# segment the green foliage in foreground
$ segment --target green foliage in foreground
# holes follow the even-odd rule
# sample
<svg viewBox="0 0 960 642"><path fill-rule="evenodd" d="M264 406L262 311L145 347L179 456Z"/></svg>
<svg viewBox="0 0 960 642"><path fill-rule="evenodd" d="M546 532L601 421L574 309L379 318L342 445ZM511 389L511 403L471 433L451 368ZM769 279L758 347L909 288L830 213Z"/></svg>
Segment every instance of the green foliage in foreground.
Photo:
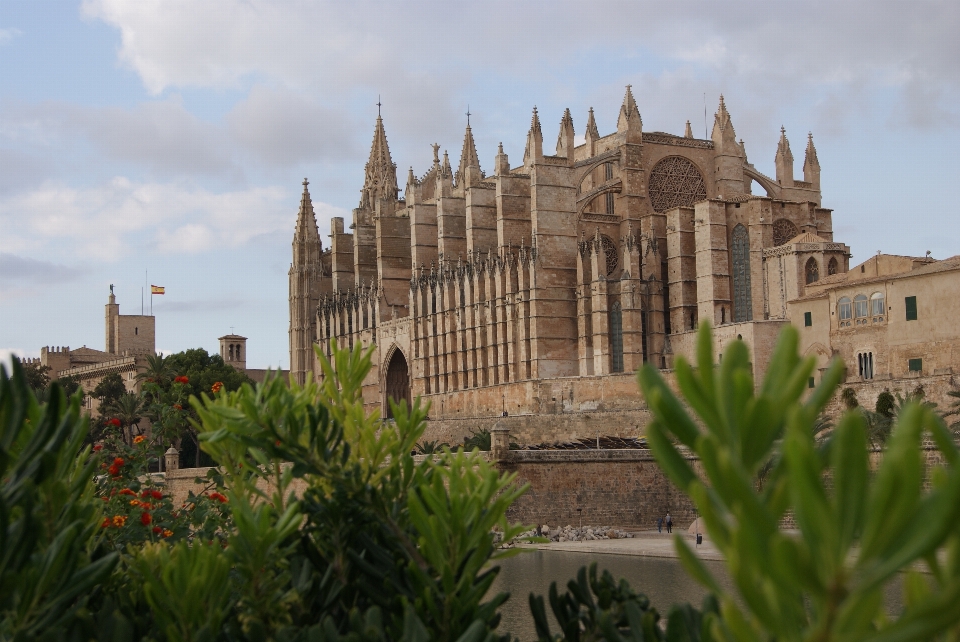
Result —
<svg viewBox="0 0 960 642"><path fill-rule="evenodd" d="M509 505L525 490L476 453L445 451L418 463L411 456L424 432L425 407L394 406L391 424L365 412L361 392L372 354L359 349L334 352L332 365L320 355L324 380L299 386L275 380L191 398L194 428L205 451L217 461L223 487L216 533L197 527L168 535L159 524L173 523L178 509L148 498L153 522L144 518L143 491L127 520L116 509L138 479L126 477L127 462L102 469L104 454L83 446L89 424L80 414L78 395L68 400L54 382L43 405L30 390L18 363L0 382L0 640L174 640L347 642L422 641L493 642L512 638L497 628L506 594L488 595L502 559L519 551L507 547L524 529L505 520ZM679 360L676 371L684 405L652 367L640 372L640 383L655 417L647 439L665 472L698 506L711 537L725 557L736 591L724 590L679 536L676 545L685 568L712 592L699 611L688 605L674 605L663 619L646 597L594 566L549 595L528 598L539 641L682 642L742 640L960 640L960 453L931 407L908 402L899 409L883 460L872 474L863 412L847 412L824 445L814 442L818 418L841 377L836 363L807 397L806 384L815 364L798 358L796 331L784 331L763 383L755 389L746 348L740 341L730 345L719 368L713 365L709 327L701 330L697 370ZM894 617L883 611L882 588L903 571L906 611ZM935 440L944 464L928 470L919 445L925 431ZM693 470L674 440L699 454L703 475ZM780 531L782 519L793 516L800 531ZM547 617L548 605L560 628L555 634ZM120 537L125 528L137 528L140 536ZM755 481L766 466L762 488Z"/></svg>
<svg viewBox="0 0 960 642"><path fill-rule="evenodd" d="M804 399L806 383L816 363L797 357L797 333L792 327L783 331L763 383L755 394L748 351L741 341L730 344L719 367L714 368L710 328L701 329L696 369L678 358L675 373L686 403L696 412L705 429L697 425L655 369L645 368L638 377L655 417L647 432L651 448L671 480L695 501L712 540L723 553L738 595L723 590L681 537L675 546L688 572L719 597L721 618L705 617L712 640L958 640L960 633L960 454L941 418L929 407L914 402L904 405L876 473L871 474L864 416L850 411L839 422L826 449L818 449L810 430L841 380L843 363L833 362L817 388ZM899 573L904 573L905 611L897 618L883 612L882 590ZM784 453L759 491L753 479L782 436ZM925 432L933 439L945 464L928 470L919 444ZM675 439L701 457L703 477L697 475L671 439ZM791 513L800 533L782 532L779 524Z"/></svg>

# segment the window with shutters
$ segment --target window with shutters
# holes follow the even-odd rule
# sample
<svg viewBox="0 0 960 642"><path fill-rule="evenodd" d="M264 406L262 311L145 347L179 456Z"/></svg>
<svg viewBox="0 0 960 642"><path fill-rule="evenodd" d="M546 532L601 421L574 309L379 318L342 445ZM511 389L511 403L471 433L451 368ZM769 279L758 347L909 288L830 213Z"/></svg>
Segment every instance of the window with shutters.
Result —
<svg viewBox="0 0 960 642"><path fill-rule="evenodd" d="M732 240L733 286L734 292L733 321L740 322L752 320L752 307L749 254L749 239L747 230L741 223L733 229Z"/></svg>
<svg viewBox="0 0 960 642"><path fill-rule="evenodd" d="M812 327L812 312L805 312L804 315L804 326L807 327Z"/></svg>
<svg viewBox="0 0 960 642"><path fill-rule="evenodd" d="M916 296L911 296L909 297L905 297L906 320L909 321L917 320L918 316L917 311L917 301Z"/></svg>
<svg viewBox="0 0 960 642"><path fill-rule="evenodd" d="M908 367L909 371L914 372L922 372L922 358L917 358L915 359L908 359Z"/></svg>
<svg viewBox="0 0 960 642"><path fill-rule="evenodd" d="M876 292L871 295L870 300L870 311L873 323L879 323L883 322L886 313L885 308L885 298L884 294L880 292Z"/></svg>
<svg viewBox="0 0 960 642"><path fill-rule="evenodd" d="M838 302L838 307L839 327L851 327L852 311L852 301L847 297L841 297Z"/></svg>
<svg viewBox="0 0 960 642"><path fill-rule="evenodd" d="M854 311L855 325L867 325L868 309L868 300L866 296L862 294L858 294L854 299Z"/></svg>

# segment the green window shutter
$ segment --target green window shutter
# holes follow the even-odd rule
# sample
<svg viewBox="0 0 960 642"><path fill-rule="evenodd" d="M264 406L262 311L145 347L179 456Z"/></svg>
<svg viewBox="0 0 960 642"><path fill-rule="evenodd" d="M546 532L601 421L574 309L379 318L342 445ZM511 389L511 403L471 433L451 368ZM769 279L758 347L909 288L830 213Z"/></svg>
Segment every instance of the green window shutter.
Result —
<svg viewBox="0 0 960 642"><path fill-rule="evenodd" d="M917 320L917 303L916 296L905 297L906 320L908 321Z"/></svg>
<svg viewBox="0 0 960 642"><path fill-rule="evenodd" d="M815 388L815 378L813 377L809 377L808 382L808 388Z"/></svg>
<svg viewBox="0 0 960 642"><path fill-rule="evenodd" d="M812 312L805 312L804 315L804 326L807 327L811 327L812 325Z"/></svg>
<svg viewBox="0 0 960 642"><path fill-rule="evenodd" d="M909 359L908 364L909 371L914 372L918 372L922 371L922 358L917 358L915 359Z"/></svg>

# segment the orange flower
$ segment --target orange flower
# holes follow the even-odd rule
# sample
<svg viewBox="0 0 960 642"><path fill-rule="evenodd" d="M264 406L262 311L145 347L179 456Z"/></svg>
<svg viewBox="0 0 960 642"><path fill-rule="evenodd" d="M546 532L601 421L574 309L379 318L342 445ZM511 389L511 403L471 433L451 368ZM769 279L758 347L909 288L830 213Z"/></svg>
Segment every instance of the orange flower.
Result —
<svg viewBox="0 0 960 642"><path fill-rule="evenodd" d="M115 527L119 528L124 526L127 520L126 516L115 515L112 519L112 522Z"/></svg>
<svg viewBox="0 0 960 642"><path fill-rule="evenodd" d="M129 505L134 506L140 506L141 504L141 502L139 500L135 499L129 501Z"/></svg>
<svg viewBox="0 0 960 642"><path fill-rule="evenodd" d="M168 529L164 529L163 532L163 537L165 538L169 537L173 535L173 531L172 531Z"/></svg>
<svg viewBox="0 0 960 642"><path fill-rule="evenodd" d="M179 411L183 409L181 404L175 404L174 403L173 408Z"/></svg>
<svg viewBox="0 0 960 642"><path fill-rule="evenodd" d="M212 385L211 390L214 394L218 393L222 388L223 386L222 382L217 381Z"/></svg>
<svg viewBox="0 0 960 642"><path fill-rule="evenodd" d="M226 503L228 501L227 497L217 492L212 492L214 493L210 493L209 497L218 501L222 503Z"/></svg>
<svg viewBox="0 0 960 642"><path fill-rule="evenodd" d="M134 444L138 444L142 443L145 439L145 437L141 435L137 435L139 436L134 437L133 442Z"/></svg>
<svg viewBox="0 0 960 642"><path fill-rule="evenodd" d="M126 488L128 489L123 489L119 491L119 494L133 496L135 498L136 494L133 490Z"/></svg>
<svg viewBox="0 0 960 642"><path fill-rule="evenodd" d="M174 379L175 384L176 383L185 384L189 383L189 381L188 377L184 376L179 376Z"/></svg>
<svg viewBox="0 0 960 642"><path fill-rule="evenodd" d="M140 519L141 523L146 526L150 524L152 521L152 516L147 512L143 512Z"/></svg>

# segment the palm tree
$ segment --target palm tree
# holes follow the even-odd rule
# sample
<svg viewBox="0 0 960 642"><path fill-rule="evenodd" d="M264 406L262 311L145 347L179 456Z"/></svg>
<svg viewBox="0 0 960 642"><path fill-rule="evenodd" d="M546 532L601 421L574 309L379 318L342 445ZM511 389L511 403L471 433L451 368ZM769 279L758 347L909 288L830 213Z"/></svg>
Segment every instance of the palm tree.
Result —
<svg viewBox="0 0 960 642"><path fill-rule="evenodd" d="M161 354L155 355L148 355L145 369L137 374L137 379L155 382L162 387L175 377L176 373L166 357Z"/></svg>
<svg viewBox="0 0 960 642"><path fill-rule="evenodd" d="M947 391L947 395L952 398L952 402L947 410L941 413L942 418L955 417L960 416L960 391L955 390ZM954 432L955 436L960 436L960 418L948 424L949 429Z"/></svg>
<svg viewBox="0 0 960 642"><path fill-rule="evenodd" d="M108 412L119 420L123 431L125 441L131 441L133 434L133 429L137 428L139 433L139 425L145 406L144 401L140 395L136 393L127 392L121 396L109 406Z"/></svg>

